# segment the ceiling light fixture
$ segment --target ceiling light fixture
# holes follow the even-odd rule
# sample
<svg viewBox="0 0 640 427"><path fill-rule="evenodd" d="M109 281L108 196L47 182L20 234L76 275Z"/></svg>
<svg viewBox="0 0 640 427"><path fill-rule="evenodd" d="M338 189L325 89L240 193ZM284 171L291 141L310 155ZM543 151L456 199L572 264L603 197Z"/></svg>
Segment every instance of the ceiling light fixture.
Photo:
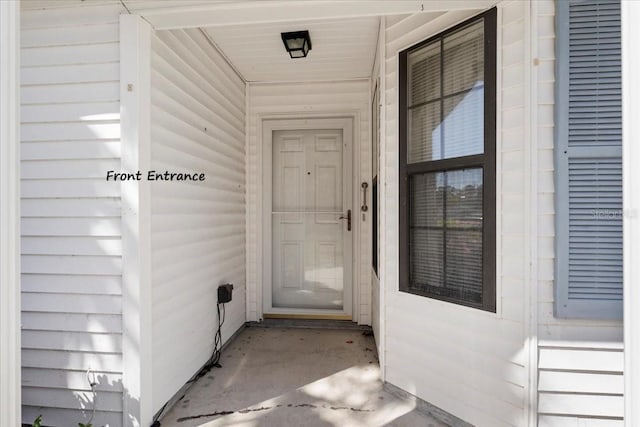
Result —
<svg viewBox="0 0 640 427"><path fill-rule="evenodd" d="M291 58L303 58L307 56L308 52L312 47L309 32L305 30L303 31L287 32L281 33L281 36L286 49Z"/></svg>

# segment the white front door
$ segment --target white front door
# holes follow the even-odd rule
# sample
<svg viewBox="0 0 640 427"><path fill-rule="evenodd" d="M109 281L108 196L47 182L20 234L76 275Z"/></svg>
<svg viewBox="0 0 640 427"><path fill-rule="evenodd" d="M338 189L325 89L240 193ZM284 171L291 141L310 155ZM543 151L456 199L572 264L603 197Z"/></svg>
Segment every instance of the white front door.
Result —
<svg viewBox="0 0 640 427"><path fill-rule="evenodd" d="M303 314L351 314L351 237L354 219L351 207L350 174L350 151L344 142L342 129L331 130L288 130L274 131L272 141L271 266L271 284L270 301L265 312Z"/></svg>

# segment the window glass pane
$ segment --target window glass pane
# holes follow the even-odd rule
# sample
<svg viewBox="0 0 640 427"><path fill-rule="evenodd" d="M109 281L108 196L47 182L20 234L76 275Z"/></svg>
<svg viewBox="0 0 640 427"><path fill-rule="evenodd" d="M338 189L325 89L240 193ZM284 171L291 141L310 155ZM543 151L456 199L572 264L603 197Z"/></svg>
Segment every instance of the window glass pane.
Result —
<svg viewBox="0 0 640 427"><path fill-rule="evenodd" d="M432 293L473 303L482 303L483 253L483 172L482 167L444 172L418 174L410 176L410 251L409 272L410 288L418 291Z"/></svg>
<svg viewBox="0 0 640 427"><path fill-rule="evenodd" d="M443 53L443 58L444 70L443 74L444 82L444 95L451 95L483 85L484 75L484 21L480 20L468 26L449 35L444 38Z"/></svg>
<svg viewBox="0 0 640 427"><path fill-rule="evenodd" d="M445 159L484 153L484 21L480 20L445 37L442 43L443 54L440 56L440 41L434 42L408 55L408 90L409 142L407 162L412 163ZM439 82L442 70L444 82Z"/></svg>
<svg viewBox="0 0 640 427"><path fill-rule="evenodd" d="M446 281L447 287L456 297L465 301L478 303L482 302L482 240L483 212L483 170L478 168L447 172L446 177L447 181L446 200Z"/></svg>
<svg viewBox="0 0 640 427"><path fill-rule="evenodd" d="M447 226L453 228L470 228L481 229L483 217L483 172L481 168L475 168L447 172L446 210Z"/></svg>
<svg viewBox="0 0 640 427"><path fill-rule="evenodd" d="M411 196L410 223L412 227L421 227L432 226L442 227L444 222L444 197L445 193L443 184L445 175L444 173L428 173L422 174L412 175L410 185Z"/></svg>
<svg viewBox="0 0 640 427"><path fill-rule="evenodd" d="M443 209L444 205L444 173L430 173L411 176L410 189L411 198L410 221L411 234L410 239L410 280L414 288L426 291L428 286L442 287L444 283L444 243L442 227L444 223Z"/></svg>
<svg viewBox="0 0 640 427"><path fill-rule="evenodd" d="M410 245L411 249L410 254L410 288L425 292L430 291L434 288L444 288L444 248L443 231L439 229L414 228L411 233L410 240Z"/></svg>
<svg viewBox="0 0 640 427"><path fill-rule="evenodd" d="M440 138L440 133L444 129L443 158L451 158L484 153L484 88L478 88L462 94L444 99L444 122L433 131L433 138Z"/></svg>
<svg viewBox="0 0 640 427"><path fill-rule="evenodd" d="M440 135L439 131L440 117L440 102L436 101L409 110L409 133L408 156L408 163L436 160L441 158Z"/></svg>
<svg viewBox="0 0 640 427"><path fill-rule="evenodd" d="M450 296L467 302L482 303L482 231L467 231L447 230L446 237L446 285Z"/></svg>
<svg viewBox="0 0 640 427"><path fill-rule="evenodd" d="M440 53L440 41L438 40L410 53L408 57L408 105L411 106L421 103L440 98L441 94L440 81L440 66L441 62Z"/></svg>

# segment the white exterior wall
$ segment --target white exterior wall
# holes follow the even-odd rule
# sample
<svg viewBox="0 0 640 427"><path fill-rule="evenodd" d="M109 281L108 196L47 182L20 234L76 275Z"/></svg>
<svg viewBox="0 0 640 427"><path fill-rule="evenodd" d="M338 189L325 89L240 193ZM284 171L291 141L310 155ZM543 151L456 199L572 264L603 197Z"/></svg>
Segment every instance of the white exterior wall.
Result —
<svg viewBox="0 0 640 427"><path fill-rule="evenodd" d="M76 4L71 7L59 7L52 1L50 9L22 9L22 175L22 346L23 422L31 423L38 414L42 414L46 425L74 425L88 418L92 399L85 373L89 368L96 372L98 396L95 424L122 425L122 324L120 183L106 183L104 173L108 169L120 170L119 81L118 15L125 11L121 4Z"/></svg>
<svg viewBox="0 0 640 427"><path fill-rule="evenodd" d="M554 0L538 1L538 54L540 62L538 69L538 168L537 172L538 186L538 286L539 390L538 399L539 423L540 427L563 426L622 426L624 385L623 376L623 326L621 321L583 320L560 319L554 317L554 166L554 93L555 41Z"/></svg>
<svg viewBox="0 0 640 427"><path fill-rule="evenodd" d="M222 331L223 343L245 323L245 84L212 46L200 30L154 31L151 41L151 170L206 173L205 182L155 182L150 185L151 198L152 364L153 412L158 411L199 369L211 356L217 323L216 308L218 284L234 283L233 300L226 305L226 318Z"/></svg>
<svg viewBox="0 0 640 427"><path fill-rule="evenodd" d="M261 136L261 117L281 116L285 118L310 117L316 116L355 114L357 119L354 125L354 157L359 164L358 181L353 183L353 191L356 196L353 208L353 218L354 230L359 230L359 241L354 242L354 258L359 281L354 287L360 290L354 297L354 321L363 324L370 324L371 277L370 238L370 212L366 213L364 222L360 209L362 193L360 182L369 182L368 201L370 205L371 184L370 173L370 80L354 80L355 81L281 84L249 84L249 99L247 165L248 175L247 192L248 196L247 241L247 320L256 321L261 318L262 257L259 256L261 214L258 210L258 198L263 196L257 193L257 181L262 169L258 166Z"/></svg>
<svg viewBox="0 0 640 427"><path fill-rule="evenodd" d="M529 88L526 78L526 18L528 2L504 2L499 5L499 19L498 126L498 312L496 316L406 294L397 291L397 219L397 52L463 19L471 14L417 15L387 19L386 142L386 168L385 241L381 246L385 248L386 346L386 380L478 426L523 425L527 368L524 326L526 297L523 287L528 280L525 249L530 238L525 227L527 187L535 179L537 190L536 210L533 214L537 230L536 243L536 299L538 353L537 386L539 426L622 426L623 409L623 354L621 322L558 319L553 317L554 255L554 59L555 55L554 0L537 1L533 44L538 52L536 108L532 143L537 156L537 167L530 178L525 174L526 92ZM416 376L416 366L422 366L423 375ZM427 320L422 313L430 313Z"/></svg>
<svg viewBox="0 0 640 427"><path fill-rule="evenodd" d="M477 426L525 426L525 415L528 355L525 345L525 277L527 270L524 248L527 244L525 201L528 179L525 173L525 91L526 85L524 44L526 36L525 21L527 2L514 1L499 4L498 25L497 186L497 313L490 313L398 291L398 52L480 12L470 11L418 14L386 21L386 130L382 148L385 162L382 166L385 184L383 238L383 280L385 304L385 380Z"/></svg>

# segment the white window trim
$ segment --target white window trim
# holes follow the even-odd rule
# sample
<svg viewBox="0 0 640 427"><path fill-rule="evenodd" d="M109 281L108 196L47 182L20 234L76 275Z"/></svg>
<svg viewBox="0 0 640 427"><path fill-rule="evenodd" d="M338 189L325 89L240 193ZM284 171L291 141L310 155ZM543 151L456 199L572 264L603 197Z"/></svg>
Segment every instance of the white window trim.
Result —
<svg viewBox="0 0 640 427"><path fill-rule="evenodd" d="M640 294L640 267L637 262L640 252L640 171L637 166L640 162L640 124L636 119L640 114L640 83L637 77L640 73L640 56L637 51L637 41L640 37L640 28L637 24L640 20L640 3L632 0L623 0L621 5L622 33L622 54L623 66L622 70L623 90L623 206L625 214L623 219L624 265L624 331L625 365L624 369L625 387L624 397L625 401L625 426L640 425L640 407L636 404L640 396L640 367L637 363L640 359Z"/></svg>

